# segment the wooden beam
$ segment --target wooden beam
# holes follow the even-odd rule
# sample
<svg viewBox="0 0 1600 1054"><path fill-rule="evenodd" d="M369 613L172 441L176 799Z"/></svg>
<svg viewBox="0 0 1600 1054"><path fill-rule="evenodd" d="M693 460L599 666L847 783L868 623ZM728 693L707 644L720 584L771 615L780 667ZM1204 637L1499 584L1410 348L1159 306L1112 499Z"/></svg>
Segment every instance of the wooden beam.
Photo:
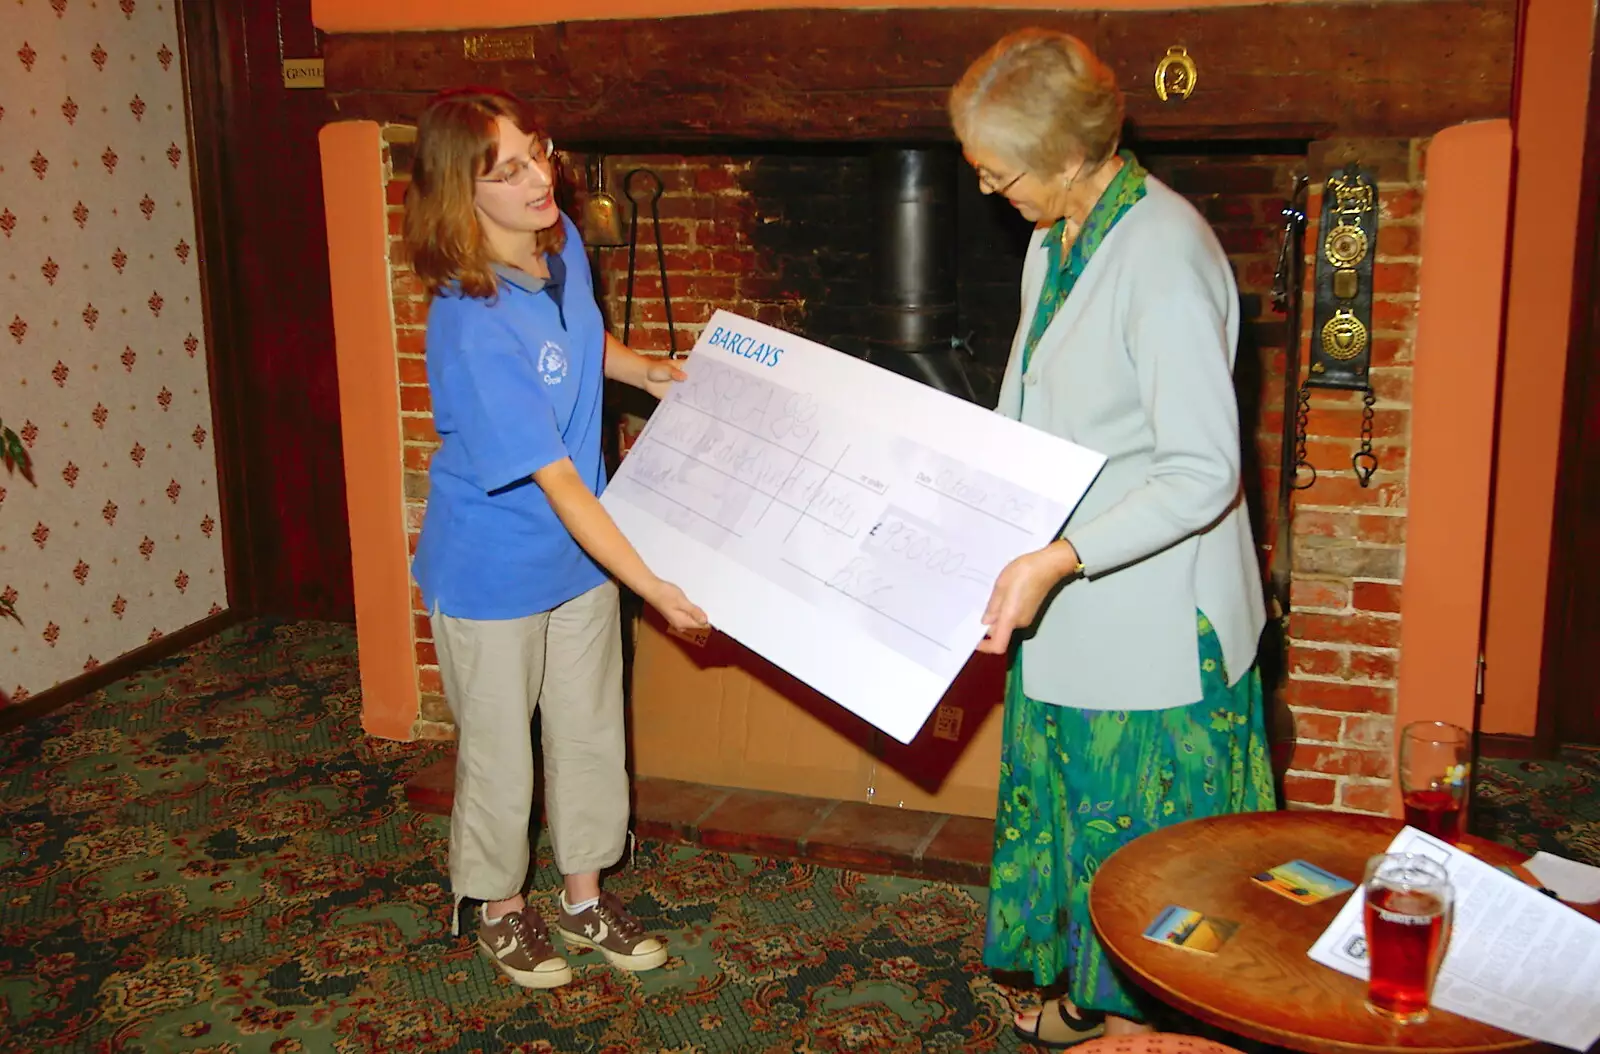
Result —
<svg viewBox="0 0 1600 1054"><path fill-rule="evenodd" d="M556 139L582 143L735 140L899 141L949 138L946 93L968 64L1001 34L1030 24L1062 29L1082 37L1119 73L1135 135L1145 139L1383 137L1419 137L1460 122L1510 116L1516 0L1390 0L1378 3L1291 3L1165 11L1028 11L993 9L767 10L672 18L555 23L510 30L334 35L325 42L326 84L341 117L410 122L436 89L483 83L513 90L538 107ZM1195 90L1188 100L1161 102L1154 89L1155 66L1175 44L1185 47L1198 67Z"/></svg>

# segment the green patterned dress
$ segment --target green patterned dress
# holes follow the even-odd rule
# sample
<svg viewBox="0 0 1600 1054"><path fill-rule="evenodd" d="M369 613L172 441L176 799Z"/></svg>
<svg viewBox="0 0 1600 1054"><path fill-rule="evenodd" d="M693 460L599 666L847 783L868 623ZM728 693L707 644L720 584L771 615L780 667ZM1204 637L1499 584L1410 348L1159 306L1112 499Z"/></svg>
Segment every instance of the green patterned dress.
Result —
<svg viewBox="0 0 1600 1054"><path fill-rule="evenodd" d="M1275 796L1267 752L1260 678L1254 667L1230 687L1220 641L1208 618L1197 611L1197 660L1201 672L1202 699L1189 705L1158 710L1096 711L1043 703L1024 695L1020 651L1013 656L1007 683L995 838L984 960L992 968L1030 973L1041 986L1065 980L1065 996L1080 1007L1143 1020L1131 989L1114 970L1094 934L1087 907L1090 884L1101 863L1122 845L1156 828L1196 817L1275 808ZM1038 341L1111 227L1145 194L1146 173L1131 153L1123 152L1124 165L1090 213L1063 260L1063 224L1058 222L1043 239L1049 252L1046 279L1023 352L1024 372Z"/></svg>

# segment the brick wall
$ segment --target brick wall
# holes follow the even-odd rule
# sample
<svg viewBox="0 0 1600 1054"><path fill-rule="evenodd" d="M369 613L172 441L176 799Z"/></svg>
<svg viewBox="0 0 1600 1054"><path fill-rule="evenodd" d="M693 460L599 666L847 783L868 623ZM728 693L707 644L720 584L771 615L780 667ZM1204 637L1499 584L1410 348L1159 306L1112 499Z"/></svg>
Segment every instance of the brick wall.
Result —
<svg viewBox="0 0 1600 1054"><path fill-rule="evenodd" d="M1259 542L1274 538L1286 329L1269 301L1284 206L1295 173L1311 168L1313 188L1348 148L1379 164L1384 225L1378 244L1373 381L1378 395L1374 448L1381 466L1369 490L1358 487L1348 463L1361 428L1359 395L1314 392L1306 454L1322 475L1315 487L1296 495L1294 573L1287 670L1273 692L1276 755L1287 800L1297 805L1386 812L1404 532L1405 463L1422 182L1420 145L1411 142L1314 145L1309 157L1296 151L1146 151L1144 161L1208 217L1234 265L1242 297L1243 327L1236 374L1244 430L1247 488ZM679 352L688 351L714 309L722 307L852 352L858 351L870 276L867 154L861 149L810 146L751 153L618 155L605 158L606 186L628 212L626 174L644 167L661 178L660 227ZM1028 229L1004 203L977 194L974 180L963 178L958 203L961 334L971 334L980 388L991 399L1017 320L1017 284ZM426 499L426 466L434 446L422 360L425 305L413 279L397 261L393 266L403 421L407 528L414 545ZM630 342L637 350L663 352L670 346L649 207L652 182L639 176L634 184L640 215ZM427 620L414 591L416 653L423 708L415 732L422 738L449 738L454 730L442 693ZM615 333L624 328L627 249L594 249L603 308ZM391 230L397 237L411 130L393 126L384 133L389 143ZM624 449L642 419L625 412L619 432ZM569 184L562 202L576 217L585 191ZM1305 246L1316 249L1316 194ZM1303 356L1312 317L1308 302L1299 346ZM570 157L567 172L581 176L586 157Z"/></svg>
<svg viewBox="0 0 1600 1054"><path fill-rule="evenodd" d="M1308 160L1312 178L1306 247L1318 248L1322 182L1352 154L1378 171L1381 223L1375 256L1371 383L1376 394L1373 449L1381 466L1365 489L1351 473L1350 457L1358 448L1362 414L1360 394L1325 391L1312 394L1306 453L1321 476L1313 487L1295 494L1293 518L1295 553L1287 680L1279 696L1281 711L1292 720L1293 737L1280 743L1278 757L1288 798L1303 805L1383 813L1389 809L1405 534L1413 350L1416 325L1426 142L1319 143ZM1302 347L1309 345L1311 312L1306 311Z"/></svg>

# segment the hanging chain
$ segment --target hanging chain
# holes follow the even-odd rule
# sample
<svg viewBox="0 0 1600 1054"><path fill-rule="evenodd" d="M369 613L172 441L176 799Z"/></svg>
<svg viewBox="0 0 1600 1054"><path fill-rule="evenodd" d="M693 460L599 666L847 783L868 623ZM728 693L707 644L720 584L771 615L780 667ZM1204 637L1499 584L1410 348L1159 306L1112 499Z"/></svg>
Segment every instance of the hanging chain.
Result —
<svg viewBox="0 0 1600 1054"><path fill-rule="evenodd" d="M1295 432L1296 442L1296 453L1293 486L1297 490L1309 489L1317 480L1317 471L1307 458L1306 446L1310 409L1310 385L1302 384L1299 390Z"/></svg>
<svg viewBox="0 0 1600 1054"><path fill-rule="evenodd" d="M1352 458L1352 466L1359 483L1364 488L1369 487L1371 479L1378 467L1378 460L1372 449L1375 395L1374 391L1369 387L1364 391L1360 447L1358 451Z"/></svg>

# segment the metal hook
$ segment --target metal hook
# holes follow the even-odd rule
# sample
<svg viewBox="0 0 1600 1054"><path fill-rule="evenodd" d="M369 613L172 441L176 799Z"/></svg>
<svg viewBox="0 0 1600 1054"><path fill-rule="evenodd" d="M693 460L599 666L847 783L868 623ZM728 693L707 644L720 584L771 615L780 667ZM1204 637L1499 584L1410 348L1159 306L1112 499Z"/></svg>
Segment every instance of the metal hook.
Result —
<svg viewBox="0 0 1600 1054"><path fill-rule="evenodd" d="M1371 478L1379 466L1378 457L1369 450L1361 450L1352 456L1352 467L1361 487L1365 488L1369 486Z"/></svg>

